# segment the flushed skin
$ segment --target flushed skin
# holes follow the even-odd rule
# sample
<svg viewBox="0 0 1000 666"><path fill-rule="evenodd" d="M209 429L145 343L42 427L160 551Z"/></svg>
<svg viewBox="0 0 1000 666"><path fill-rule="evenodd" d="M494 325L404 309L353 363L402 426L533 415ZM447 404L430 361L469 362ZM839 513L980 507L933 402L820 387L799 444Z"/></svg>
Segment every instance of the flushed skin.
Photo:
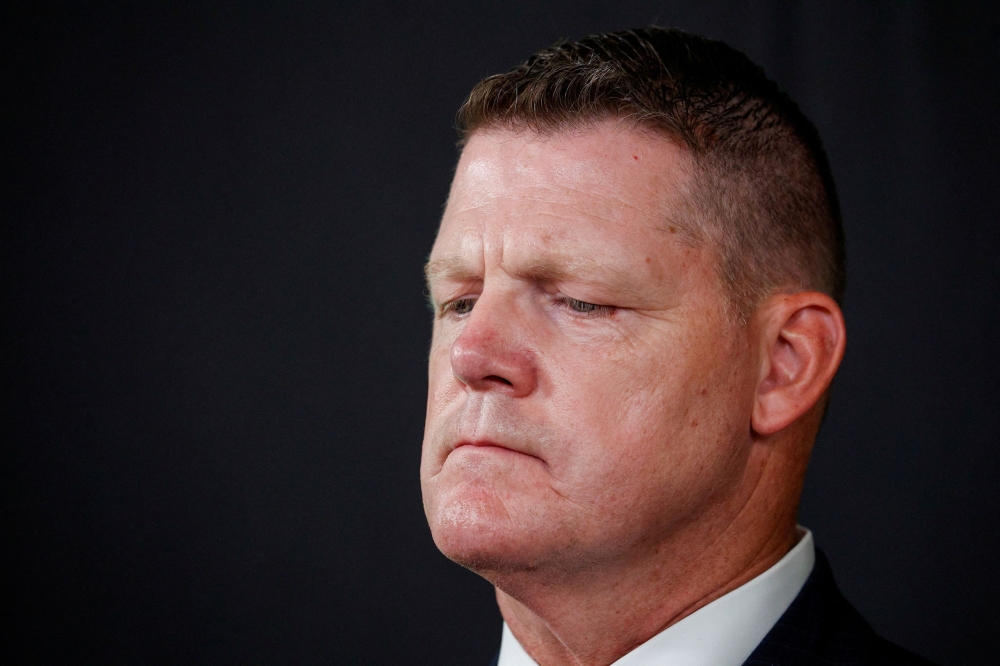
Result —
<svg viewBox="0 0 1000 666"><path fill-rule="evenodd" d="M445 554L496 584L501 612L521 643L540 664L608 664L670 624L768 568L794 544L795 512L809 450L819 422L821 401L844 351L844 326L839 307L824 294L783 289L764 302L747 325L735 319L718 276L713 248L688 242L681 211L692 174L690 154L661 136L607 122L569 132L494 131L473 133L463 152L427 271L436 312L429 364L429 394L421 470L424 505L435 542Z"/></svg>

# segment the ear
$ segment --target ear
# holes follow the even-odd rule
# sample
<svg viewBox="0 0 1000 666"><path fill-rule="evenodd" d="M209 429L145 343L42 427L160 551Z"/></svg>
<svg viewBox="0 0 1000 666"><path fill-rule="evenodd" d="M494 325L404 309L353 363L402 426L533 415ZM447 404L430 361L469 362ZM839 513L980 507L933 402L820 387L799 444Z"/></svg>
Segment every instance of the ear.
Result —
<svg viewBox="0 0 1000 666"><path fill-rule="evenodd" d="M755 317L762 347L761 367L752 415L752 428L757 434L768 435L780 431L806 414L825 394L842 360L846 342L846 332L843 314L836 302L827 295L816 292L773 295L759 308Z"/></svg>

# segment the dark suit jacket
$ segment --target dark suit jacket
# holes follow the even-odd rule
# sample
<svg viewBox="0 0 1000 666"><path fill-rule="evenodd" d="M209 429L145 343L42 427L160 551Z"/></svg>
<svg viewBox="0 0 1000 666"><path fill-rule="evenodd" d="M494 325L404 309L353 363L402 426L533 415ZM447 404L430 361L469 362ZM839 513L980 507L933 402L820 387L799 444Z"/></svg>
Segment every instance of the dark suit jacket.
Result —
<svg viewBox="0 0 1000 666"><path fill-rule="evenodd" d="M841 594L836 585L827 558L817 549L815 566L803 588L792 604L745 662L743 666L934 666L930 662L899 647L879 636ZM494 658L493 666L498 663L498 655Z"/></svg>

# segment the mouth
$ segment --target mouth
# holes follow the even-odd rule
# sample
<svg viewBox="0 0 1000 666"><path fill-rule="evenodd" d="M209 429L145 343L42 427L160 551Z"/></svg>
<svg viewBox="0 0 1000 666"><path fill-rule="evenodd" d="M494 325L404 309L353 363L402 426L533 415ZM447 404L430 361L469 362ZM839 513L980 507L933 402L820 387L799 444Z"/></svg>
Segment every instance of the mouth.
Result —
<svg viewBox="0 0 1000 666"><path fill-rule="evenodd" d="M489 440L463 440L456 444L453 450L456 450L465 447L471 447L477 449L502 449L502 450L518 452L508 446Z"/></svg>
<svg viewBox="0 0 1000 666"><path fill-rule="evenodd" d="M539 457L521 449L504 444L489 440L462 440L452 449L455 451L460 449L481 451L484 453L493 453L522 455L541 460Z"/></svg>

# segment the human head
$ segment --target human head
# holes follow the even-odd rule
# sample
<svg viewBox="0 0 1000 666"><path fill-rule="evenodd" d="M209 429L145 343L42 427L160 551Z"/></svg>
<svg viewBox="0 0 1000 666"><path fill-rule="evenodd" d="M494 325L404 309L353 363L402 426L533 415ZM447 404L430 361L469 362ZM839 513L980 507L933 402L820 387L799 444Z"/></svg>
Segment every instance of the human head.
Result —
<svg viewBox="0 0 1000 666"><path fill-rule="evenodd" d="M843 352L843 324L837 302L843 283L836 203L818 140L804 129L812 126L744 57L721 44L673 31L653 29L595 37L545 50L520 67L478 85L460 112L465 145L427 272L436 314L430 361L430 388L421 475L426 508L436 542L446 554L512 591L527 577L587 575L668 554L678 562L718 539L726 527L765 515L790 530L810 443L818 426L817 408ZM752 548L755 541L736 530L735 539Z"/></svg>

